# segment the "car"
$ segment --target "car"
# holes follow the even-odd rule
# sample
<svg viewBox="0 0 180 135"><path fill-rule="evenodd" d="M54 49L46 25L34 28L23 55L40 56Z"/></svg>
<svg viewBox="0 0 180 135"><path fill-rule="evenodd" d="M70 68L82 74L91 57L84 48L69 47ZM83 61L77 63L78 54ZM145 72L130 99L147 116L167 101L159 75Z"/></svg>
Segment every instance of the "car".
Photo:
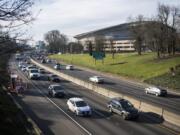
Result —
<svg viewBox="0 0 180 135"><path fill-rule="evenodd" d="M31 62L28 58L25 62L27 64L31 64Z"/></svg>
<svg viewBox="0 0 180 135"><path fill-rule="evenodd" d="M40 68L38 70L40 74L45 74L46 72L44 69Z"/></svg>
<svg viewBox="0 0 180 135"><path fill-rule="evenodd" d="M124 120L137 119L139 117L139 113L138 109L137 109L127 100L120 98L113 98L115 99L110 100L107 105L108 108L110 113L116 113L122 116Z"/></svg>
<svg viewBox="0 0 180 135"><path fill-rule="evenodd" d="M24 65L21 67L21 71L25 72L26 70L26 66Z"/></svg>
<svg viewBox="0 0 180 135"><path fill-rule="evenodd" d="M37 69L36 66L32 65L28 66L27 65L26 70L27 72L32 69Z"/></svg>
<svg viewBox="0 0 180 135"><path fill-rule="evenodd" d="M22 67L25 63L21 61L20 63L19 61L18 67L21 68L22 68Z"/></svg>
<svg viewBox="0 0 180 135"><path fill-rule="evenodd" d="M43 59L42 58L41 63L46 63L46 61L47 60Z"/></svg>
<svg viewBox="0 0 180 135"><path fill-rule="evenodd" d="M71 65L66 65L66 69L69 70L73 70L75 68Z"/></svg>
<svg viewBox="0 0 180 135"><path fill-rule="evenodd" d="M99 76L93 76L89 78L89 81L96 83L103 83L104 82L104 78L103 78Z"/></svg>
<svg viewBox="0 0 180 135"><path fill-rule="evenodd" d="M64 97L65 96L65 92L61 86L62 85L56 84L51 84L48 89L49 89L48 94L53 97Z"/></svg>
<svg viewBox="0 0 180 135"><path fill-rule="evenodd" d="M91 116L92 114L92 110L90 106L81 98L77 97L72 97L74 98L71 98L67 101L68 109L73 112L78 116Z"/></svg>
<svg viewBox="0 0 180 135"><path fill-rule="evenodd" d="M32 69L28 71L28 77L31 79L39 79L40 77L40 72L39 74L38 69Z"/></svg>
<svg viewBox="0 0 180 135"><path fill-rule="evenodd" d="M61 68L60 64L56 64L54 67L54 69L58 70L62 69Z"/></svg>
<svg viewBox="0 0 180 135"><path fill-rule="evenodd" d="M54 82L58 82L56 83L60 82L60 79L57 75L51 74L49 76L49 81Z"/></svg>
<svg viewBox="0 0 180 135"><path fill-rule="evenodd" d="M47 59L46 61L47 63L51 63L52 62L51 59Z"/></svg>
<svg viewBox="0 0 180 135"><path fill-rule="evenodd" d="M155 87L150 86L150 87L145 88L145 93L148 94L152 94L158 96L166 96L167 94L167 90L161 88Z"/></svg>

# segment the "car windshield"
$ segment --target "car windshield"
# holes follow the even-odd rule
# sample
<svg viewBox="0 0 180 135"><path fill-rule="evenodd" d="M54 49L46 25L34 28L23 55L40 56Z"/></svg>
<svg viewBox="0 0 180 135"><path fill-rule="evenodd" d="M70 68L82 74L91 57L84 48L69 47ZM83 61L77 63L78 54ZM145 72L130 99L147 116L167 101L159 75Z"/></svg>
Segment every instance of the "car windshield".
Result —
<svg viewBox="0 0 180 135"><path fill-rule="evenodd" d="M32 70L29 72L34 73L38 73L38 70Z"/></svg>
<svg viewBox="0 0 180 135"><path fill-rule="evenodd" d="M88 105L83 101L77 101L76 104L77 107L84 107Z"/></svg>
<svg viewBox="0 0 180 135"><path fill-rule="evenodd" d="M55 86L53 87L55 91L57 90L61 90L63 88L60 86Z"/></svg>
<svg viewBox="0 0 180 135"><path fill-rule="evenodd" d="M126 101L120 101L121 103L122 108L126 109L134 107L133 106L130 102Z"/></svg>

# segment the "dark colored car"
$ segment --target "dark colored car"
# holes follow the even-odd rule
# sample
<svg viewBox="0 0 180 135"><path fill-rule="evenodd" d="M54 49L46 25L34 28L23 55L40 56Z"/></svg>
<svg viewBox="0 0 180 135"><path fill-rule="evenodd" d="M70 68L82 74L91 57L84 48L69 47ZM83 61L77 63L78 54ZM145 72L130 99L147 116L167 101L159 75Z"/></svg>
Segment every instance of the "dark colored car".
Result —
<svg viewBox="0 0 180 135"><path fill-rule="evenodd" d="M65 96L65 92L61 86L57 84L53 84L49 86L49 90L48 94L52 97L64 97Z"/></svg>
<svg viewBox="0 0 180 135"><path fill-rule="evenodd" d="M118 98L120 99L115 98L108 102L108 108L111 113L116 113L122 116L123 118L123 119L127 120L131 119L135 119L139 117L139 113L138 109L135 108L128 100L122 99Z"/></svg>
<svg viewBox="0 0 180 135"><path fill-rule="evenodd" d="M51 74L49 77L49 81L55 82L59 83L57 82L60 82L60 78L56 75Z"/></svg>
<svg viewBox="0 0 180 135"><path fill-rule="evenodd" d="M46 63L46 61L47 60L43 59L42 58L41 63Z"/></svg>

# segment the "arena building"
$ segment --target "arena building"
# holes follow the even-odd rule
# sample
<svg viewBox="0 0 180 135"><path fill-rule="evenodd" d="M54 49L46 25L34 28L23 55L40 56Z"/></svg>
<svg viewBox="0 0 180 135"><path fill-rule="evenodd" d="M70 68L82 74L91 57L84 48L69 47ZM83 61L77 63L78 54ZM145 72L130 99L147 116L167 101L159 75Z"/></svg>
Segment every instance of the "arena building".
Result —
<svg viewBox="0 0 180 135"><path fill-rule="evenodd" d="M135 51L134 44L135 40L133 38L132 34L130 30L130 25L133 23L126 23L122 24L114 26L101 29L84 33L74 36L74 38L75 38L83 45L84 51L88 51L88 42L91 41L93 45L95 42L95 37L98 36L103 36L104 38L104 50L106 51L110 51L112 47L111 47L112 45L110 44L113 44L113 47L116 52L122 52L120 51L126 52L130 52Z"/></svg>

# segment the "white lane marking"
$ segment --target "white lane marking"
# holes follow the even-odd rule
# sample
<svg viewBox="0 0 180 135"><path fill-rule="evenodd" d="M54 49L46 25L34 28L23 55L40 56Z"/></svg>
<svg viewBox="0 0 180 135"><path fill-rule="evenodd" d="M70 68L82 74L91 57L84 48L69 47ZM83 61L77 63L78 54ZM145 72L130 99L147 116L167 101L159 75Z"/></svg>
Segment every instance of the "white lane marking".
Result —
<svg viewBox="0 0 180 135"><path fill-rule="evenodd" d="M26 80L30 82L33 86L34 87L38 90L40 94L46 98L48 100L56 107L62 112L70 119L83 130L89 135L92 135L92 133L91 133L84 127L75 120L69 115L61 108L49 98L37 87L29 80L28 80L24 74L22 72L21 75L23 75ZM15 65L17 69L17 65L15 63ZM16 71L21 72L19 70Z"/></svg>

